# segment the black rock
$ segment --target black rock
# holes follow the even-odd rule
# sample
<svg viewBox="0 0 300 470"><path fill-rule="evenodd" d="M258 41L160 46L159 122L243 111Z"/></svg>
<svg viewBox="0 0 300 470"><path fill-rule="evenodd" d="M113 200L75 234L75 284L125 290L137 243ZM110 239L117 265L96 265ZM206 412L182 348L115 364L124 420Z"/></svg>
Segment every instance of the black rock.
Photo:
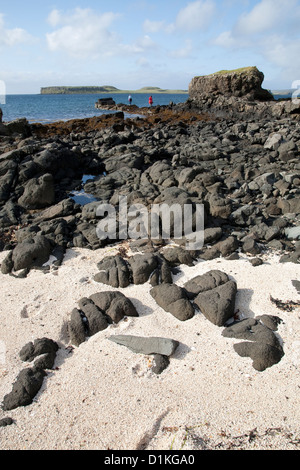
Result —
<svg viewBox="0 0 300 470"><path fill-rule="evenodd" d="M14 249L12 255L12 259L14 266L15 271L26 268L40 267L46 262L47 262L51 253L52 249L51 245L47 238L44 235L38 234L34 237L25 239L24 241L18 244Z"/></svg>
<svg viewBox="0 0 300 470"><path fill-rule="evenodd" d="M14 422L12 418L8 417L1 419L0 422L0 427L5 427L13 424Z"/></svg>
<svg viewBox="0 0 300 470"><path fill-rule="evenodd" d="M222 335L226 337L249 340L234 345L234 350L242 357L250 357L253 361L253 367L259 371L263 371L267 368L272 366L280 361L284 354L283 349L277 337L272 330L277 330L277 324L281 321L277 317L264 315L256 318L249 318L236 323L224 329Z"/></svg>
<svg viewBox="0 0 300 470"><path fill-rule="evenodd" d="M126 297L125 295L118 291L107 291L93 294L90 296L90 300L102 311L111 319L113 323L117 323L125 317L137 317L139 316L137 311L131 300Z"/></svg>
<svg viewBox="0 0 300 470"><path fill-rule="evenodd" d="M237 288L235 281L229 280L229 281L210 290L198 294L194 301L195 304L209 321L218 326L223 326L228 320L234 316L235 298L236 298Z"/></svg>
<svg viewBox="0 0 300 470"><path fill-rule="evenodd" d="M150 276L153 272L158 266L158 262L157 258L154 254L150 253L140 254L135 255L129 259L130 268L132 272L133 283L137 285L143 284L149 281Z"/></svg>
<svg viewBox="0 0 300 470"><path fill-rule="evenodd" d="M130 273L128 265L124 259L121 256L117 255L105 258L97 264L97 266L100 272L95 275L94 278L95 281L117 288L119 287L124 288L130 285Z"/></svg>
<svg viewBox="0 0 300 470"><path fill-rule="evenodd" d="M2 407L4 411L8 411L17 408L21 406L27 406L31 404L34 398L40 389L42 385L44 378L46 374L44 370L39 368L34 367L32 368L26 368L21 370L14 384L13 383L12 391L4 396Z"/></svg>
<svg viewBox="0 0 300 470"><path fill-rule="evenodd" d="M253 361L253 368L259 371L263 371L267 368L271 367L279 362L282 358L284 354L282 348L275 347L269 344L261 342L242 342L234 345L234 350L242 357L250 357Z"/></svg>
<svg viewBox="0 0 300 470"><path fill-rule="evenodd" d="M166 283L153 287L150 292L151 295L158 304L158 305L181 321L185 321L190 319L194 316L195 312L193 307L188 298L186 291L182 288L174 284L168 284Z"/></svg>
<svg viewBox="0 0 300 470"><path fill-rule="evenodd" d="M169 358L166 356L159 354L155 354L153 358L153 363L152 370L154 373L159 375L160 374L169 366L170 362Z"/></svg>
<svg viewBox="0 0 300 470"><path fill-rule="evenodd" d="M51 352L56 352L58 349L58 345L53 340L46 338L42 338L34 341L34 343L30 342L25 345L21 350L19 354L20 357L22 361L25 361L30 362L36 357L41 354L43 354Z"/></svg>
<svg viewBox="0 0 300 470"><path fill-rule="evenodd" d="M19 198L18 203L21 206L27 209L36 209L43 208L50 205L54 203L55 197L54 183L52 174L46 174L41 177L29 180L25 187L23 195Z"/></svg>
<svg viewBox="0 0 300 470"><path fill-rule="evenodd" d="M92 300L87 298L82 298L79 302L79 308L81 312L83 312L84 317L86 317L87 321L86 327L88 336L92 336L100 331L106 329L111 322L110 318L106 316L104 312L96 306Z"/></svg>
<svg viewBox="0 0 300 470"><path fill-rule="evenodd" d="M70 337L70 341L74 346L78 346L86 340L87 330L87 323L85 326L84 321L84 320L80 311L76 308L74 308L71 313L70 322L69 320L68 327L68 332Z"/></svg>
<svg viewBox="0 0 300 470"><path fill-rule="evenodd" d="M186 282L184 285L184 287L187 292L189 297L192 298L196 297L199 293L207 291L213 289L218 286L224 284L230 280L227 274L219 270L212 270L202 275L199 275Z"/></svg>

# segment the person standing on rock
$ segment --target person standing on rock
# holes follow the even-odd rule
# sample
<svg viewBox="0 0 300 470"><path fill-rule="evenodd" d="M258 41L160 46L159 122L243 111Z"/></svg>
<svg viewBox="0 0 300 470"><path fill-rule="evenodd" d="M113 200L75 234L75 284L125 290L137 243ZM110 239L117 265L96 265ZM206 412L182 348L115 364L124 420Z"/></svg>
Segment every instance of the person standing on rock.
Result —
<svg viewBox="0 0 300 470"><path fill-rule="evenodd" d="M132 100L132 98L130 94L128 97L129 106L130 104L131 106Z"/></svg>
<svg viewBox="0 0 300 470"><path fill-rule="evenodd" d="M153 99L151 95L149 98L149 106L151 107L153 104Z"/></svg>

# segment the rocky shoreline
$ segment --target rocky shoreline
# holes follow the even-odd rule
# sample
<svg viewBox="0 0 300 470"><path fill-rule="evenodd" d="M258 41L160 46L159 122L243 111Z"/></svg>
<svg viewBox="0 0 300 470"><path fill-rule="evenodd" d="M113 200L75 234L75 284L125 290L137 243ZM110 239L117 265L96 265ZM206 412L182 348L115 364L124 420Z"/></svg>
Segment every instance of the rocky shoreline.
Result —
<svg viewBox="0 0 300 470"><path fill-rule="evenodd" d="M224 89L224 78L210 78L208 91L203 92L203 79L192 81L189 100L184 104L137 109L132 106L118 105L115 113L92 118L47 124L29 124L25 119L2 124L0 130L0 250L9 252L1 264L1 274L24 279L32 269L48 272L62 265L66 249L82 248L95 251L119 240L100 240L96 232L98 220L96 210L101 201L117 207L119 195L126 196L130 204L142 204L149 209L152 204L203 204L205 211L204 247L193 251L186 249L184 236L181 240L128 240L128 246L134 254L128 257L125 246L115 255L105 257L97 266L99 270L93 278L100 285L116 289L150 282L152 297L160 307L181 322L189 321L199 309L212 324L224 328L222 336L246 340L234 345L237 355L251 357L255 370L262 371L278 363L284 355L284 349L274 333L281 320L276 315L258 316L241 322L235 310L235 298L239 286L224 272L217 270L193 278L181 287L172 282L173 276L182 265L193 266L197 260L208 261L220 258L235 260L242 254L250 256L252 266L262 265L264 252L279 252L281 263L289 262L299 264L300 258L300 107L290 101L276 102L264 93L256 93L262 82L260 75L248 83L230 80L230 87ZM78 346L88 338L129 316L138 317L138 312L124 294L115 291L97 293L81 299L70 315L68 329L71 344ZM12 392L4 400L4 409L9 410L30 403L43 382L44 370L50 366L44 356L44 361L22 373ZM168 357L179 344L166 344L166 338L154 338L154 342L140 344L136 336L124 338L122 336L113 340L145 354L155 354L156 364L155 373L160 374L169 364ZM75 191L82 191L96 200L83 205L77 203L72 196ZM53 364L58 346L46 338L36 340L51 346L50 369ZM31 397L23 396L26 381L33 384ZM142 115L124 119L124 112ZM27 344L25 349L31 353L35 346ZM241 89L235 93L232 89L233 84ZM170 354L163 348L172 346ZM25 356L33 359L40 354ZM233 318L233 326L226 323Z"/></svg>
<svg viewBox="0 0 300 470"><path fill-rule="evenodd" d="M299 114L284 113L282 117L272 118L243 119L243 115L236 111L236 119L216 117L208 108L195 110L195 102L189 100L186 104L146 110L150 114L144 118L124 119L123 111L94 118L42 125L29 125L26 121L15 123L19 128L10 135L1 137L0 176L0 249L11 250L11 256L1 265L2 272L9 273L40 266L48 260L53 250L64 250L73 246L95 249L105 245L105 241L99 240L95 232L97 202L84 205L77 204L71 196L73 191L82 190L98 201L118 205L118 195L125 195L131 204L140 203L148 207L154 203L205 204L205 228L215 234L199 254L201 258L207 259L220 254L228 256L238 249L259 256L262 246L287 252L281 260L299 260L299 217L300 207L299 186L300 174L299 151ZM270 103L258 103L258 108L265 107L264 113L269 112ZM276 103L271 105L272 113L274 109L291 103ZM83 184L83 175L96 175ZM34 255L30 255L28 239Z"/></svg>

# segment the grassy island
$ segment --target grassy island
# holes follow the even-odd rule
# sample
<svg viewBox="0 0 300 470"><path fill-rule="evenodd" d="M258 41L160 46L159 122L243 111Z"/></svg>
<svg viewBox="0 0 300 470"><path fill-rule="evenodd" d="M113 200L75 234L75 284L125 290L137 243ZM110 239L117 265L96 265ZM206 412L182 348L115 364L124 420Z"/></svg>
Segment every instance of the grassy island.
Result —
<svg viewBox="0 0 300 470"><path fill-rule="evenodd" d="M42 87L40 91L41 94L98 94L118 94L116 93L123 94L132 94L136 93L155 94L161 93L166 94L188 94L188 90L174 90L162 89L158 87L154 87L150 86L146 87L136 90L121 90L113 86L54 86L50 87Z"/></svg>

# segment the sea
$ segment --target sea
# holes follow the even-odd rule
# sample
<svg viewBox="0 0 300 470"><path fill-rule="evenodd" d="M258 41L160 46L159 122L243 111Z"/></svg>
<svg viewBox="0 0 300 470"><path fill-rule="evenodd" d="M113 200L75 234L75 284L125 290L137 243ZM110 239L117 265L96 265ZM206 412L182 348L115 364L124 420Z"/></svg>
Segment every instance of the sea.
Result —
<svg viewBox="0 0 300 470"><path fill-rule="evenodd" d="M117 93L119 94L48 94L25 94L5 95L4 103L0 103L3 114L3 122L7 122L21 118L25 118L31 123L46 123L99 116L103 114L109 114L116 111L102 110L95 108L95 104L99 98L106 98L110 97L118 104L128 104L128 94ZM175 104L185 102L188 98L188 94L153 94L153 105L168 105L171 101ZM148 106L149 94L136 94L132 93L132 104L142 107ZM133 116L128 114L125 117Z"/></svg>

